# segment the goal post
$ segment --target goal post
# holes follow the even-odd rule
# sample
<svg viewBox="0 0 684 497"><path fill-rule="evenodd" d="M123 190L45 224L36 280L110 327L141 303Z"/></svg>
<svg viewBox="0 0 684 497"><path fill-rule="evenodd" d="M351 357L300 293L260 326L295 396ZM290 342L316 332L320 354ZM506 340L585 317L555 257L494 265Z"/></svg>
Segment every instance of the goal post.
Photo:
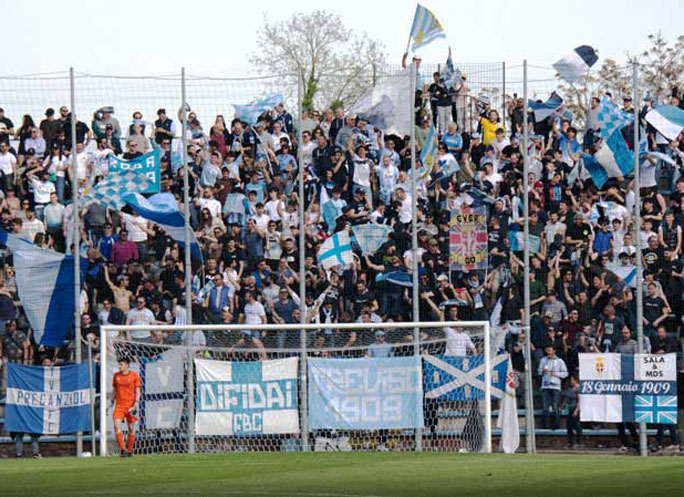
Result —
<svg viewBox="0 0 684 497"><path fill-rule="evenodd" d="M133 370L141 373L143 396L135 453L185 453L194 444L196 452L253 451L274 451L371 450L492 452L492 385L501 375L501 356L493 363L489 321L448 321L444 322L389 322L235 325L102 326L100 344L100 399L99 414L100 456L113 454L111 377L117 369L117 358L130 358ZM269 410L268 403L288 405L282 410ZM192 332L192 347L186 348L185 335ZM302 359L307 359L307 370L301 369ZM194 406L187 397L194 390ZM418 344L412 330L419 329Z"/></svg>

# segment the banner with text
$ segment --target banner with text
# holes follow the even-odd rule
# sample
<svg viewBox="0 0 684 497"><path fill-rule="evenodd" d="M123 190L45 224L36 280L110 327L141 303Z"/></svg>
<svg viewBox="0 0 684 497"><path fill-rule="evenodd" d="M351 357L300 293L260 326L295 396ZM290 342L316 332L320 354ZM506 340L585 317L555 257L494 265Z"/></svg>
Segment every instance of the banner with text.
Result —
<svg viewBox="0 0 684 497"><path fill-rule="evenodd" d="M25 366L17 364L7 363L7 389L5 413L5 427L8 431L51 435L56 434L75 433L79 431L90 432L91 428L90 404L91 404L88 363L58 367Z"/></svg>
<svg viewBox="0 0 684 497"><path fill-rule="evenodd" d="M158 149L130 160L126 160L113 155L109 155L109 175L115 173L122 174L128 171L132 171L147 178L148 182L146 187L137 191L140 193L156 193L160 192L161 185L160 178L160 151Z"/></svg>
<svg viewBox="0 0 684 497"><path fill-rule="evenodd" d="M580 370L580 421L615 422L635 422L673 424L677 423L677 404L676 353L659 355L645 354L628 355L624 354L607 353L603 354L579 354Z"/></svg>
<svg viewBox="0 0 684 497"><path fill-rule="evenodd" d="M476 208L464 207L460 210L451 212L451 217L449 230L450 270L468 271L486 269L487 263L487 228L486 207L480 207Z"/></svg>
<svg viewBox="0 0 684 497"><path fill-rule="evenodd" d="M423 418L422 399L423 393L421 364L418 356L377 359L343 359L309 358L308 363L309 397L309 425L311 429L336 429L340 430L422 428L424 423Z"/></svg>
<svg viewBox="0 0 684 497"><path fill-rule="evenodd" d="M292 358L254 362L235 362L195 359L197 385L195 429L198 436L217 435L225 436L230 435L288 434L299 433L299 425L297 381L298 358Z"/></svg>

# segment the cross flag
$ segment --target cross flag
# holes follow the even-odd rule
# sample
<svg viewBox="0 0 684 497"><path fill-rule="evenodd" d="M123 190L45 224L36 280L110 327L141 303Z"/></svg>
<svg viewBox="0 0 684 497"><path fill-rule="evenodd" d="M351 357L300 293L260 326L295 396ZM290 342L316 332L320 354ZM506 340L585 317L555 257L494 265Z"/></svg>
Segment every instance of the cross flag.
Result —
<svg viewBox="0 0 684 497"><path fill-rule="evenodd" d="M634 119L634 115L623 111L616 106L610 99L604 97L600 102L597 115L598 121L600 125L600 133L602 137L609 137L614 132L631 123Z"/></svg>
<svg viewBox="0 0 684 497"><path fill-rule="evenodd" d="M445 38L446 36L444 28L431 11L418 3L416 10L411 31L410 37L413 41L412 49L413 51L425 45L438 38Z"/></svg>
<svg viewBox="0 0 684 497"><path fill-rule="evenodd" d="M320 265L326 270L339 265L345 265L353 263L353 254L349 234L345 231L341 231L334 234L323 243L320 248L318 254L318 260Z"/></svg>

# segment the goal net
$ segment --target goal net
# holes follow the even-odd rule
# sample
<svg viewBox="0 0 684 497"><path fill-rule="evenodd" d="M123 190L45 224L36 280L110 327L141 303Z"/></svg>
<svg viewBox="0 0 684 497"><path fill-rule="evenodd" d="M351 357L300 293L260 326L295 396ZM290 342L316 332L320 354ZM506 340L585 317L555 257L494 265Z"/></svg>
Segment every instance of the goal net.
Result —
<svg viewBox="0 0 684 497"><path fill-rule="evenodd" d="M251 451L445 451L466 452L491 451L492 402L501 397L508 359L490 349L487 322L460 322L456 323L417 323L372 323L326 325L262 325L258 329L241 325L180 327L171 326L142 330L132 327L103 327L101 346L101 391L107 392L99 409L101 456L118 452L113 432L112 379L121 358L127 358L142 383L134 454ZM191 347L186 342L187 332L191 334Z"/></svg>

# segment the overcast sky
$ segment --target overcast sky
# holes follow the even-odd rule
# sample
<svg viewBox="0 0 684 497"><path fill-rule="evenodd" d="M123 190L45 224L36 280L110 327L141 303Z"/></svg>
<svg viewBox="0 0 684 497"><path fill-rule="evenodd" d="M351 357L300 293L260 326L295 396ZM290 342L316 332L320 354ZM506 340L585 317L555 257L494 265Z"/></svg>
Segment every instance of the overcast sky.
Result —
<svg viewBox="0 0 684 497"><path fill-rule="evenodd" d="M263 0L254 2L154 0L125 0L115 1L36 0L29 2L3 1L3 37L7 42L1 75L25 74L66 70L73 65L77 71L104 74L167 74L177 72L183 64L191 74L236 76L250 72L247 55L258 47L255 34L266 10L272 20L286 19L294 11L307 12L320 5L339 14L348 27L382 39L393 61L398 62L405 47L415 8L415 0L319 2L308 0ZM531 64L548 66L580 44L589 44L598 49L601 58L612 57L624 61L626 52L638 51L646 45L646 35L660 30L669 41L684 33L681 23L684 18L684 0L573 0L562 2L543 0L505 0L471 1L431 0L423 3L432 9L445 27L457 61L506 61L515 65L526 57ZM425 62L443 62L448 44L437 40L422 53Z"/></svg>

